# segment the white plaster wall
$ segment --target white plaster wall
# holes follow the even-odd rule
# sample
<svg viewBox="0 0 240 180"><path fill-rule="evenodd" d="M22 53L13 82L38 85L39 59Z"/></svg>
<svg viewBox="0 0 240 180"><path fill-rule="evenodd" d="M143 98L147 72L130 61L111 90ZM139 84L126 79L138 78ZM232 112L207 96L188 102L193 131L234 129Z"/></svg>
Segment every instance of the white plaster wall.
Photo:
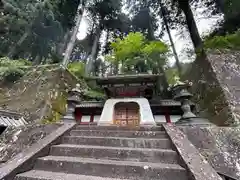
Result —
<svg viewBox="0 0 240 180"><path fill-rule="evenodd" d="M90 117L92 116L83 115L85 116L82 116L81 122L85 122L84 123L88 122L89 124L90 120Z"/></svg>
<svg viewBox="0 0 240 180"><path fill-rule="evenodd" d="M156 125L148 100L145 98L123 98L121 99L110 99L106 101L100 118L98 125L111 125L113 124L114 108L115 104L121 102L135 102L139 105L140 109L140 125Z"/></svg>
<svg viewBox="0 0 240 180"><path fill-rule="evenodd" d="M155 122L160 123L166 123L166 119L164 115L154 115Z"/></svg>
<svg viewBox="0 0 240 180"><path fill-rule="evenodd" d="M174 123L178 121L181 117L180 115L170 115L171 122Z"/></svg>
<svg viewBox="0 0 240 180"><path fill-rule="evenodd" d="M100 115L95 115L94 117L94 121L95 123L99 121L100 119Z"/></svg>

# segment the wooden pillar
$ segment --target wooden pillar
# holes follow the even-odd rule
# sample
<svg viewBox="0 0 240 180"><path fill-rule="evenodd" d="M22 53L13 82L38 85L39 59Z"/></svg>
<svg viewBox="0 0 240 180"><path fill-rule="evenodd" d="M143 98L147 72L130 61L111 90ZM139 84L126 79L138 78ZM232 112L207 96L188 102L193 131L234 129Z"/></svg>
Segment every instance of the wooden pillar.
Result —
<svg viewBox="0 0 240 180"><path fill-rule="evenodd" d="M80 123L81 123L82 118L82 114L80 110L76 109L75 110L75 120Z"/></svg>
<svg viewBox="0 0 240 180"><path fill-rule="evenodd" d="M90 119L90 123L93 123L94 121L94 114L91 114Z"/></svg>
<svg viewBox="0 0 240 180"><path fill-rule="evenodd" d="M169 110L168 108L165 108L165 118L167 123L171 123L171 120Z"/></svg>

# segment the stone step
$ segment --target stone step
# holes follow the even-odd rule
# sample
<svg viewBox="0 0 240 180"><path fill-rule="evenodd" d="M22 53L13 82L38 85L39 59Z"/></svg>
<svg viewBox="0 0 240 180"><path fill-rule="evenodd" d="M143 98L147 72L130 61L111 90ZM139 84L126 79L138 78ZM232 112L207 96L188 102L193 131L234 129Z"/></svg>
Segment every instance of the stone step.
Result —
<svg viewBox="0 0 240 180"><path fill-rule="evenodd" d="M47 156L36 160L35 167L36 170L46 170L56 172L60 172L65 173L86 175L115 178L120 178L118 177L129 179L133 179L144 180L148 179L155 180L187 180L187 171L179 165L171 164L152 163L146 162L119 161L98 159L87 158L83 158L59 156Z"/></svg>
<svg viewBox="0 0 240 180"><path fill-rule="evenodd" d="M105 137L85 136L64 136L62 139L62 143L64 144L68 144L87 145L106 146L117 147L122 147L141 148L154 148L167 149L171 149L173 148L172 144L170 140L166 138L167 139L159 139L139 138L133 138L113 137Z"/></svg>
<svg viewBox="0 0 240 180"><path fill-rule="evenodd" d="M31 170L33 171L28 171L28 172L17 175L14 180L123 180L125 179L115 178L109 178L103 177L89 176L74 174L59 173L55 172L45 171Z"/></svg>
<svg viewBox="0 0 240 180"><path fill-rule="evenodd" d="M56 145L51 147L50 155L59 156L79 157L94 158L98 159L99 158L105 159L127 161L150 162L161 163L178 164L179 162L178 154L174 151L173 150L159 149L136 148L117 147L95 146L81 145L63 144L59 144L61 145Z"/></svg>
<svg viewBox="0 0 240 180"><path fill-rule="evenodd" d="M161 126L147 126L135 127L119 126L104 126L88 125L77 125L72 129L77 130L100 130L98 131L102 130L104 131L108 130L121 131L164 131L163 127Z"/></svg>
<svg viewBox="0 0 240 180"><path fill-rule="evenodd" d="M119 131L109 130L105 131L93 130L72 130L71 132L70 130L70 135L75 136L93 136L110 137L142 137L149 138L147 137L154 138L166 138L168 137L166 133L167 132L161 131Z"/></svg>

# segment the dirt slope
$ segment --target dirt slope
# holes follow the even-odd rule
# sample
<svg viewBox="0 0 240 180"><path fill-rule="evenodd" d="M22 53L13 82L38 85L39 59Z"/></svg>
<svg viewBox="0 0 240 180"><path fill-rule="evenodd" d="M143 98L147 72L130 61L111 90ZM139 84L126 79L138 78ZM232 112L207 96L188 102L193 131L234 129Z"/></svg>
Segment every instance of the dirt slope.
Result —
<svg viewBox="0 0 240 180"><path fill-rule="evenodd" d="M54 65L52 66L48 66L30 67L26 72L24 76L18 81L13 84L9 84L1 85L0 92L0 108L15 111L23 114L29 122L52 118L58 118L65 110L66 101L67 95L67 91L75 87L76 83L80 83L82 88L85 89L88 87L84 81L79 81L71 74L68 71L60 69L59 66Z"/></svg>

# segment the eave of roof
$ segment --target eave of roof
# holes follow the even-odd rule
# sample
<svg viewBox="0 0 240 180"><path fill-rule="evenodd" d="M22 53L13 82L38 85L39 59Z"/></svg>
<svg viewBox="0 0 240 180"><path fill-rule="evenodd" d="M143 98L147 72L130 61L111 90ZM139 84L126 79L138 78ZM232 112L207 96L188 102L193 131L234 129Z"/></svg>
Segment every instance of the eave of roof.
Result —
<svg viewBox="0 0 240 180"><path fill-rule="evenodd" d="M81 103L76 105L76 108L103 108L104 104L103 102L91 101L87 101L89 102L81 102Z"/></svg>
<svg viewBox="0 0 240 180"><path fill-rule="evenodd" d="M138 74L136 75L120 75L116 76L100 77L95 77L87 78L87 80L97 80L95 81L99 84L117 84L125 82L131 83L146 82L155 82L157 81L159 77L164 77L160 74Z"/></svg>

